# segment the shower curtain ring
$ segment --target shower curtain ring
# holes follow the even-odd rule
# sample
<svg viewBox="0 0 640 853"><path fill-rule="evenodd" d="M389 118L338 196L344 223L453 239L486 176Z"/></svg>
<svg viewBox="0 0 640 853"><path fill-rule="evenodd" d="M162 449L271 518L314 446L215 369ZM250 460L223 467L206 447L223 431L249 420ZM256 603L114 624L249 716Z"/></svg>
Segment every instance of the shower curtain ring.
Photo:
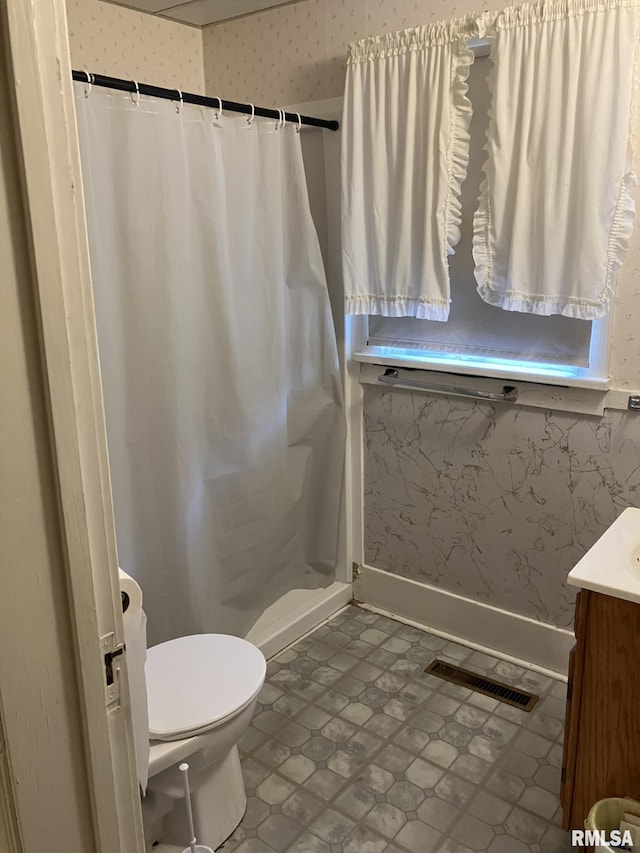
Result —
<svg viewBox="0 0 640 853"><path fill-rule="evenodd" d="M135 87L136 97L136 99L134 99L133 94L133 92L129 93L133 104L137 107L139 103L140 92L138 84L136 80L132 81Z"/></svg>
<svg viewBox="0 0 640 853"><path fill-rule="evenodd" d="M283 108L281 111L281 123L280 125L282 129L285 125L286 121L286 116L285 111Z"/></svg>
<svg viewBox="0 0 640 853"><path fill-rule="evenodd" d="M296 114L298 118L298 123L296 128L296 132L299 133L301 132L301 128L302 124L301 117L299 113L296 113Z"/></svg>
<svg viewBox="0 0 640 853"><path fill-rule="evenodd" d="M215 113L215 119L218 120L222 117L223 109L222 105L222 101L218 96L214 99L218 101L218 106Z"/></svg>
<svg viewBox="0 0 640 853"><path fill-rule="evenodd" d="M183 98L182 91L178 89L177 91L179 96L179 104L176 104L176 113L180 114L183 104Z"/></svg>
<svg viewBox="0 0 640 853"><path fill-rule="evenodd" d="M94 79L94 75L86 70L83 70L83 73L86 75L88 87L86 84L84 90L84 97L87 98L89 97Z"/></svg>
<svg viewBox="0 0 640 853"><path fill-rule="evenodd" d="M250 125L252 124L255 116L255 109L253 104L248 104L251 108L251 116L247 118L247 124Z"/></svg>

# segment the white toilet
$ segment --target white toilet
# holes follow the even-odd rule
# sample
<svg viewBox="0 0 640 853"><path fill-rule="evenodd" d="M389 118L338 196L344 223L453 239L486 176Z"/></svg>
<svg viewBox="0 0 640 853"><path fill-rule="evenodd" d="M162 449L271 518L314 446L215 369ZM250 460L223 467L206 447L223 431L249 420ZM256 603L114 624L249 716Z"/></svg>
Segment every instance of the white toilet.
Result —
<svg viewBox="0 0 640 853"><path fill-rule="evenodd" d="M246 806L246 798L237 747L237 742L251 721L258 696L265 680L266 662L260 650L244 639L222 634L203 634L177 638L148 649L145 669L148 705L150 747L148 788L142 804L146 846L151 850L156 843L185 846L189 839L183 796L182 777L177 766L184 761L188 761L194 821L199 841L215 849L232 833L242 819Z"/></svg>
<svg viewBox="0 0 640 853"><path fill-rule="evenodd" d="M246 640L223 634L204 634L181 637L146 649L146 618L142 605L142 592L136 581L120 569L119 573L128 666L129 691L134 731L135 756L139 781L143 790L142 809L146 850L158 853L185 849L191 839L184 800L183 777L177 766L183 762L188 762L194 823L199 843L215 849L229 837L242 819L246 806L246 798L236 744L250 723L266 673L266 661L260 650Z"/></svg>

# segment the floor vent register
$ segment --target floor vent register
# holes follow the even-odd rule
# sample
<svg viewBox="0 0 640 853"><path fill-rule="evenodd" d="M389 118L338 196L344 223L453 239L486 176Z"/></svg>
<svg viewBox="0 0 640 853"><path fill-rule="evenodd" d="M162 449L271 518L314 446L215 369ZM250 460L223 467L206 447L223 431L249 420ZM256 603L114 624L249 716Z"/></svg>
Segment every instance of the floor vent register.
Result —
<svg viewBox="0 0 640 853"><path fill-rule="evenodd" d="M424 671L429 674L434 675L442 679L494 698L502 702L519 708L529 713L535 706L539 699L537 695L520 690L499 681L482 676L463 668L435 658Z"/></svg>

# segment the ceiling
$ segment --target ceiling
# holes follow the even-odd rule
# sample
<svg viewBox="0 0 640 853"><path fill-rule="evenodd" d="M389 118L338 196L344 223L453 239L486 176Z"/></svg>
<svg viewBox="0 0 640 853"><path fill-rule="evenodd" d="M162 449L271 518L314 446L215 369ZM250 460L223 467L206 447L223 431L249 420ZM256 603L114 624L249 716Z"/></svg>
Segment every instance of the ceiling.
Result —
<svg viewBox="0 0 640 853"><path fill-rule="evenodd" d="M118 4L180 22L200 27L243 16L266 9L274 7L288 5L292 0L229 0L127 0Z"/></svg>

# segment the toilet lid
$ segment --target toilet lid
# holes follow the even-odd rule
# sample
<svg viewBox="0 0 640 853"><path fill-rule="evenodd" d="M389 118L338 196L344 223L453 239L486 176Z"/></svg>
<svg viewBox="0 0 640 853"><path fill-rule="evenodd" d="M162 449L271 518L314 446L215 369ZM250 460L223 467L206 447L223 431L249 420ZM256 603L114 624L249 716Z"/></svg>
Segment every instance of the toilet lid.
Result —
<svg viewBox="0 0 640 853"><path fill-rule="evenodd" d="M190 732L202 731L236 713L249 703L261 688L266 674L266 661L260 650L246 640L223 634L201 634L174 639L148 649L145 670L147 686L150 739L173 740L188 736Z"/></svg>

